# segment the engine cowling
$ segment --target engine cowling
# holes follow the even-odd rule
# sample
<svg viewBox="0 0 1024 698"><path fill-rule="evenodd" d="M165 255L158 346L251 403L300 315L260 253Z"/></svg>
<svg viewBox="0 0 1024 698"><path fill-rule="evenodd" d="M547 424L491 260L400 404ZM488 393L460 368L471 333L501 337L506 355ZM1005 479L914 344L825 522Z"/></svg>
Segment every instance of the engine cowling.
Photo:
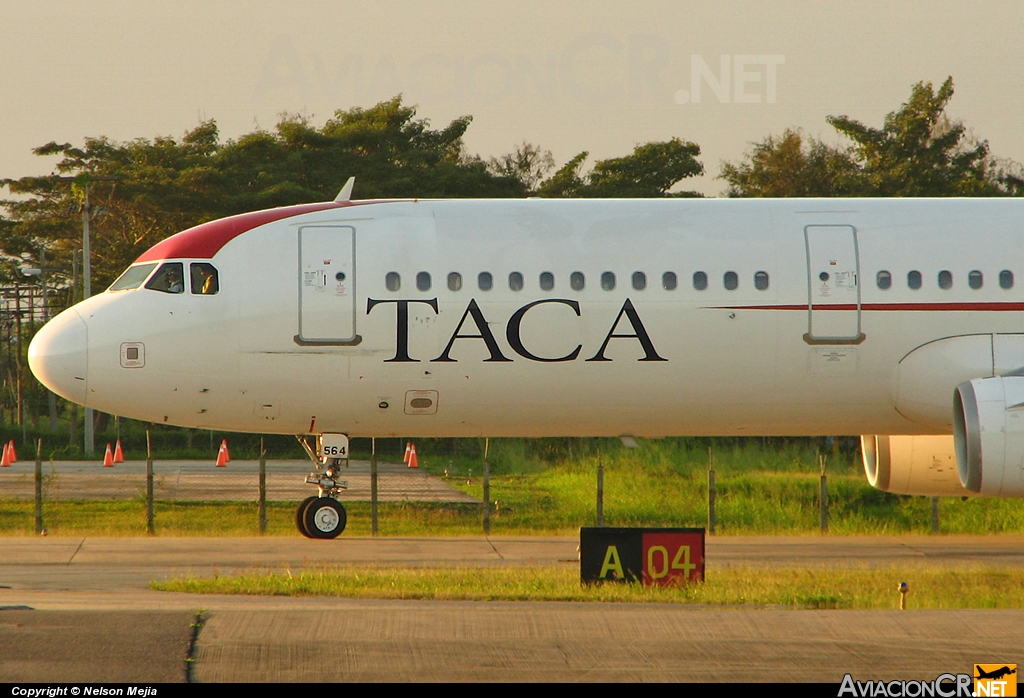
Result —
<svg viewBox="0 0 1024 698"><path fill-rule="evenodd" d="M869 484L878 489L897 494L932 496L966 496L972 494L961 486L956 460L954 440L953 436L899 435L861 435L861 448L864 468Z"/></svg>
<svg viewBox="0 0 1024 698"><path fill-rule="evenodd" d="M959 479L963 486L972 493L995 497L1024 497L1024 376L999 376L964 382L957 386L954 395L954 437Z"/></svg>

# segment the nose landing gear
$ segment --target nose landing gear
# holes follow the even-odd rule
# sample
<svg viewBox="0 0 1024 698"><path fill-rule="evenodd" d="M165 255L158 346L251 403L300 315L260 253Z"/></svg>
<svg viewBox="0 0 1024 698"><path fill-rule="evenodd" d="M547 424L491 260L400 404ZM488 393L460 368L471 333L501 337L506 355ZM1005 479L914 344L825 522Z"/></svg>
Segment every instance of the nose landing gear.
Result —
<svg viewBox="0 0 1024 698"><path fill-rule="evenodd" d="M315 465L317 470L306 477L305 483L317 485L319 495L308 497L301 502L296 512L296 526L300 533L309 538L322 539L333 539L342 533L347 523L347 512L337 497L343 489L347 489L347 481L337 480L338 470L343 464L348 467L348 440L346 435L322 435L317 439L318 452L336 454L344 457L316 456L302 435L296 437ZM344 446L337 445L343 440Z"/></svg>

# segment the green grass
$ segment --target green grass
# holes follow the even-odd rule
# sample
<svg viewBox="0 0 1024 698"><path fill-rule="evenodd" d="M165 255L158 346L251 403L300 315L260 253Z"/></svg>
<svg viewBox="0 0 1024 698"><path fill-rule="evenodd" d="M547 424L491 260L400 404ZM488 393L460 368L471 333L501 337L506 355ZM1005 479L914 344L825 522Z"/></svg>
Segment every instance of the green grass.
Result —
<svg viewBox="0 0 1024 698"><path fill-rule="evenodd" d="M44 502L44 525L50 535L79 536L146 536L146 502L137 499L112 501L78 501ZM258 505L253 502L196 502L156 501L154 516L157 536L258 536ZM477 535L481 533L479 507L425 503L386 503L380 505L380 530L383 535L400 536L428 535L433 536ZM34 503L29 501L0 500L0 535L34 535ZM266 535L283 536L299 536L294 521L296 502L268 502ZM348 525L343 535L366 536L371 534L370 504L357 502L345 504L349 516Z"/></svg>
<svg viewBox="0 0 1024 698"><path fill-rule="evenodd" d="M492 534L501 535L575 535L580 526L594 525L597 463L604 466L605 524L615 526L705 526L707 522L707 481L708 439L670 439L641 442L641 449L626 450L615 439L503 439L491 441ZM726 535L819 534L819 473L816 453L804 439L778 443L749 439L714 445L717 482L717 533ZM832 457L829 467L829 532L836 535L925 534L931 530L929 498L891 495L869 487L851 456ZM53 535L145 535L145 503L137 499L128 501L48 501L44 507L44 524ZM258 535L256 502L161 502L156 505L157 535ZM380 504L380 532L384 535L475 535L481 532L481 508L472 505L407 502ZM940 508L941 532L965 534L1024 533L1024 500L942 498ZM426 448L420 465L434 475L450 469L449 484L475 497L483 498L480 440L465 439L435 447ZM0 535L27 535L34 530L33 502L0 499ZM297 502L273 502L268 505L268 535L297 535L292 519ZM350 518L346 535L370 534L370 507L367 502L346 503Z"/></svg>
<svg viewBox="0 0 1024 698"><path fill-rule="evenodd" d="M205 578L188 577L150 584L153 589L178 592L253 595L318 596L386 599L647 602L717 605L784 606L801 608L894 609L899 607L898 583L905 581L909 583L908 609L981 608L1024 608L1024 579L1016 571L979 567L940 570L920 568L850 569L792 569L729 567L709 570L706 583L669 587L644 587L638 584L607 583L582 587L575 566L542 567L425 569L421 568L329 568L297 572L286 571Z"/></svg>

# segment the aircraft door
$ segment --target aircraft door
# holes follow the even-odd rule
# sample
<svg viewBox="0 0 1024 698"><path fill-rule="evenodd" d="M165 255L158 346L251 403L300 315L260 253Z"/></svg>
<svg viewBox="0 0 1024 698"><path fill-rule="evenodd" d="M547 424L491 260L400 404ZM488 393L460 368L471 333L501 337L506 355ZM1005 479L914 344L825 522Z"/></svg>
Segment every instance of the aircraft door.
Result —
<svg viewBox="0 0 1024 698"><path fill-rule="evenodd" d="M304 226L298 230L299 302L298 333L294 340L300 344L333 345L357 345L361 339L356 331L355 229L349 226Z"/></svg>
<svg viewBox="0 0 1024 698"><path fill-rule="evenodd" d="M809 316L808 332L803 337L808 344L859 344L864 338L861 328L861 291L857 235L855 227L847 225L809 225L804 228L808 270Z"/></svg>

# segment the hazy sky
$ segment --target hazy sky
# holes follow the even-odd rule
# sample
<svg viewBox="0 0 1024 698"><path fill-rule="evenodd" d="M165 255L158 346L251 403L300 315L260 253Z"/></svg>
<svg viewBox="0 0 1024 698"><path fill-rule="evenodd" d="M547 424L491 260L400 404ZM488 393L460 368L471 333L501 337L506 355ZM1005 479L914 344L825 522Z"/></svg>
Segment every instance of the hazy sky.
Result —
<svg viewBox="0 0 1024 698"><path fill-rule="evenodd" d="M105 135L116 140L181 135L202 120L214 118L227 138L274 125L282 112L306 113L318 126L337 109L366 107L399 93L437 128L466 113L475 117L466 137L468 149L485 157L505 153L524 139L551 150L559 166L583 149L600 158L627 154L637 143L679 137L699 143L707 175L687 186L715 195L725 187L717 177L722 160L739 160L750 143L793 126L832 140L825 116L845 114L875 126L906 99L914 82L954 79L956 91L949 112L989 142L994 155L1024 162L1024 9L1021 2L904 1L688 2L436 1L234 2L60 2L0 0L0 44L3 48L0 178L49 173L55 160L31 155L31 148L52 140L80 143L85 136Z"/></svg>

